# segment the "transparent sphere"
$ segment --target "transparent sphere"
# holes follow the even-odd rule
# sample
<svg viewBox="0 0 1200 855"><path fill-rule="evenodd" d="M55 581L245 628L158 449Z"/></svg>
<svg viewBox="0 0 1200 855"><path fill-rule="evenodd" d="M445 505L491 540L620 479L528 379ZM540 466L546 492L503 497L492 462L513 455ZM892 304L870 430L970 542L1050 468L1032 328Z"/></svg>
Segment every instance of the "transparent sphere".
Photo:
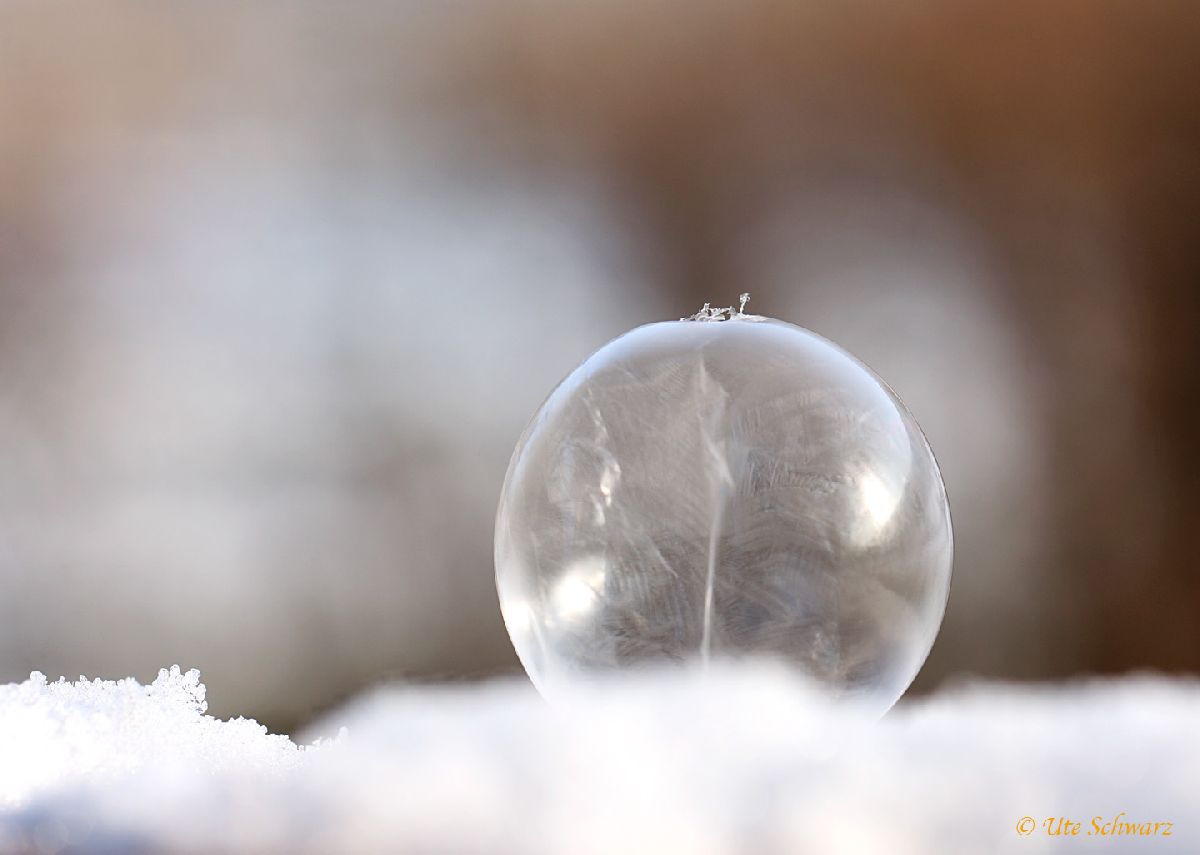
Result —
<svg viewBox="0 0 1200 855"><path fill-rule="evenodd" d="M605 345L569 375L536 413L516 447L500 499L495 542L497 585L505 623L525 668L541 693L552 698L576 676L642 665L761 654L783 658L840 696L853 696L882 714L905 692L930 650L943 616L952 569L952 529L943 483L930 448L912 415L878 376L846 352L811 332L785 322L734 312L642 326Z"/></svg>

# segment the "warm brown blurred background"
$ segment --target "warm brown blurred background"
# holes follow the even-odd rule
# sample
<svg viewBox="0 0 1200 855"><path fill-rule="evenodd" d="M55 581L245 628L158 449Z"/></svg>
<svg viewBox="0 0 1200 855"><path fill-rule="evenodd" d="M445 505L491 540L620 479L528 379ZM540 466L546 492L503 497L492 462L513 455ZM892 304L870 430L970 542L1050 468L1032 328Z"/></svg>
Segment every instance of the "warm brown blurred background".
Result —
<svg viewBox="0 0 1200 855"><path fill-rule="evenodd" d="M525 420L556 381L602 342L638 323L683 315L750 290L753 310L803 324L841 343L877 369L911 405L941 459L955 515L958 562L945 626L917 688L963 673L1024 679L1135 669L1200 670L1200 18L1193 2L790 2L750 0L411 3L392 4L5 3L0 26L0 681L43 672L146 678L173 661L203 669L216 714L246 713L284 730L380 677L472 677L516 668L494 601L491 521L507 458Z"/></svg>

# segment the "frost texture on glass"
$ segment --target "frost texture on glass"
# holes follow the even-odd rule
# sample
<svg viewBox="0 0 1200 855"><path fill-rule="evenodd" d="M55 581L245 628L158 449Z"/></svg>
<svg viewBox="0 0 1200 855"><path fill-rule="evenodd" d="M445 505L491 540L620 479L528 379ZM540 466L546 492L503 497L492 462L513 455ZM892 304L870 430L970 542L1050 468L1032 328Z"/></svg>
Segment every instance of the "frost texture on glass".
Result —
<svg viewBox="0 0 1200 855"><path fill-rule="evenodd" d="M495 549L497 584L504 618L518 654L535 685L549 698L576 676L655 663L762 654L784 658L839 696L853 696L882 714L903 694L928 654L943 617L952 566L951 523L942 479L930 448L913 417L880 378L846 352L810 331L777 320L707 307L691 319L642 326L603 346L565 379L536 413L513 454L499 505Z"/></svg>

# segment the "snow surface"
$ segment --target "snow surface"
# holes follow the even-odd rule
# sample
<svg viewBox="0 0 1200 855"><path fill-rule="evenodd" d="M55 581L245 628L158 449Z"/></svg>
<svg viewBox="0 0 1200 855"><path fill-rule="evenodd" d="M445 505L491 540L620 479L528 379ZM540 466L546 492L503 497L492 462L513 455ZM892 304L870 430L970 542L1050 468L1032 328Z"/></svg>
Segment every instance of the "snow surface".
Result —
<svg viewBox="0 0 1200 855"><path fill-rule="evenodd" d="M902 705L880 721L825 701L790 672L768 662L696 672L644 673L588 686L562 706L548 707L524 681L377 689L329 716L312 731L341 737L304 748L243 718L224 722L204 715L204 689L196 672L164 671L150 687L132 681L50 682L37 673L25 684L0 686L0 852L406 852L835 853L1200 851L1200 683L1145 677L1053 687L973 685ZM1088 837L1093 816L1106 824L1123 812L1120 822L1172 822L1171 837ZM1049 837L1041 823L1055 815L1081 822L1080 837ZM1015 826L1026 815L1036 818L1037 831L1022 838Z"/></svg>

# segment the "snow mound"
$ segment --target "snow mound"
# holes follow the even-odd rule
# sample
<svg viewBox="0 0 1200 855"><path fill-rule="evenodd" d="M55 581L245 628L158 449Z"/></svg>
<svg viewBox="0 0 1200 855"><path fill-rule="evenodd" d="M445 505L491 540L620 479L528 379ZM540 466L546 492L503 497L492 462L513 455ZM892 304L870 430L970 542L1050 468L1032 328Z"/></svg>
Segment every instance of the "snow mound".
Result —
<svg viewBox="0 0 1200 855"><path fill-rule="evenodd" d="M142 772L195 777L230 771L258 774L282 773L298 767L304 750L285 736L271 735L256 721L240 718L224 722L205 715L205 688L196 669L182 674L178 666L162 670L152 684L145 686L130 678L118 681L87 680L50 682L37 671L25 683L0 686L0 808L18 807L39 795L73 785L108 786Z"/></svg>
<svg viewBox="0 0 1200 855"><path fill-rule="evenodd" d="M313 751L245 720L223 722L204 715L204 691L196 672L164 671L150 687L133 682L48 682L40 675L0 691L0 852L218 852L849 853L1156 851L1200 851L1200 683L1144 677L1049 687L974 685L902 705L879 722L848 707L831 705L792 672L768 662L709 671L636 674L588 686L563 705L548 707L523 681L378 689L327 717L313 732L349 734ZM1051 835L1056 816L1079 824L1077 835Z"/></svg>

